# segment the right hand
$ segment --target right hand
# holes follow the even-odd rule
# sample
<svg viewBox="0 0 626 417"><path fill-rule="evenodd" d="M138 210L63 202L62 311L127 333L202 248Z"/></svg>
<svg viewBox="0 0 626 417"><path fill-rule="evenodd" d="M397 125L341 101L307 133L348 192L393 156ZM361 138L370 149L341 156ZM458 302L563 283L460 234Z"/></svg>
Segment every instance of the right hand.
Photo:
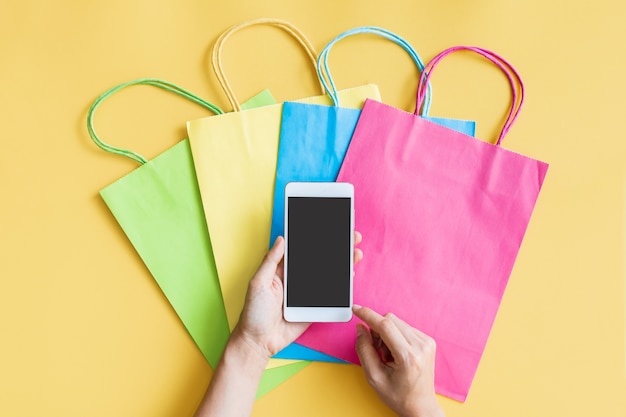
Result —
<svg viewBox="0 0 626 417"><path fill-rule="evenodd" d="M443 412L436 400L434 385L435 342L432 338L409 325L391 313L382 316L369 308L354 305L353 310L354 314L369 326L369 330L363 323L357 324L357 334L356 349L369 384L376 392L383 402L401 417L420 417L443 416Z"/></svg>

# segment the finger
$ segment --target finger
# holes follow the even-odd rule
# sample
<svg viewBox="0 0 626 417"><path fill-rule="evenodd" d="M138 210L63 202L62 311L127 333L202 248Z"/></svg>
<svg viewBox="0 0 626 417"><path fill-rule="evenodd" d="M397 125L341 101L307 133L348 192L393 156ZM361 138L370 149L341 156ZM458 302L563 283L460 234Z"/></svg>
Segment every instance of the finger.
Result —
<svg viewBox="0 0 626 417"><path fill-rule="evenodd" d="M354 249L354 256L353 263L356 264L361 261L363 257L363 253L361 249L355 248ZM354 233L354 244L355 246L362 242L362 236L360 232L356 231Z"/></svg>
<svg viewBox="0 0 626 417"><path fill-rule="evenodd" d="M296 340L299 336L303 334L312 323L306 322L286 322L282 316L281 319L285 329L285 337L286 345L291 343Z"/></svg>
<svg viewBox="0 0 626 417"><path fill-rule="evenodd" d="M354 264L356 264L359 262L363 259L363 253L361 249L355 248L354 251Z"/></svg>
<svg viewBox="0 0 626 417"><path fill-rule="evenodd" d="M373 343L372 344L374 348L378 351L383 362L392 362L393 359L389 350L378 333L372 329L370 329L370 333L372 338Z"/></svg>
<svg viewBox="0 0 626 417"><path fill-rule="evenodd" d="M379 350L383 344L383 342L378 333L371 329L370 328L370 332L372 339L372 343L373 347L377 350Z"/></svg>
<svg viewBox="0 0 626 417"><path fill-rule="evenodd" d="M259 277L263 280L272 280L277 272L277 270L283 258L284 252L284 240L281 235L276 240L272 248L268 252L265 256L254 277Z"/></svg>
<svg viewBox="0 0 626 417"><path fill-rule="evenodd" d="M278 277L280 281L284 283L284 256L279 263L276 270L276 274Z"/></svg>
<svg viewBox="0 0 626 417"><path fill-rule="evenodd" d="M282 236L278 236L275 241L273 246L268 253L268 257L270 257L273 261L277 263L279 262L283 259L285 242L283 237Z"/></svg>
<svg viewBox="0 0 626 417"><path fill-rule="evenodd" d="M371 385L375 380L380 380L381 374L384 372L382 368L384 366L381 361L376 350L372 344L372 337L369 330L361 323L357 323L357 330L356 351L367 378Z"/></svg>
<svg viewBox="0 0 626 417"><path fill-rule="evenodd" d="M401 319L394 315L390 318L396 325L400 331L409 343L410 345L414 346L418 345L421 347L427 346L433 344L434 340L429 336L418 329L413 327Z"/></svg>
<svg viewBox="0 0 626 417"><path fill-rule="evenodd" d="M408 337L413 335L417 332L421 333L419 330L413 327L398 317L394 315L390 317L392 318L391 319L403 335L408 338Z"/></svg>
<svg viewBox="0 0 626 417"><path fill-rule="evenodd" d="M410 347L406 339L393 320L393 315L389 314L384 317L369 308L355 305L353 309L354 314L366 323L371 328L378 333L396 361L403 362L406 354Z"/></svg>
<svg viewBox="0 0 626 417"><path fill-rule="evenodd" d="M384 363L394 362L394 359L388 347L383 343L381 347L380 348L380 352L381 358Z"/></svg>

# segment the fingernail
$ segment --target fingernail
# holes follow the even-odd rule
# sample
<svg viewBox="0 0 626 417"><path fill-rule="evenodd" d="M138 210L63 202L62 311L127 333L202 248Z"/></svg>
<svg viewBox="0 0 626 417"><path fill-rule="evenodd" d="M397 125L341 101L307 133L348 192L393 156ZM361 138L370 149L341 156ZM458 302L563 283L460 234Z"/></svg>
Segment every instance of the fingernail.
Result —
<svg viewBox="0 0 626 417"><path fill-rule="evenodd" d="M357 304L353 304L353 310L358 310L362 308L363 307Z"/></svg>
<svg viewBox="0 0 626 417"><path fill-rule="evenodd" d="M356 328L358 337L364 334L365 332L365 330L362 325L357 325Z"/></svg>

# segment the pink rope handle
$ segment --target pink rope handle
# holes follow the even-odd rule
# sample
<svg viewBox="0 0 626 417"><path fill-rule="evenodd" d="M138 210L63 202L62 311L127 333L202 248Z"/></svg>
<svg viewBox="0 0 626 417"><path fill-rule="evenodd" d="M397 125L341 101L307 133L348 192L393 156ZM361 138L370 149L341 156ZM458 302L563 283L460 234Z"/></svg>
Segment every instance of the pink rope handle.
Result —
<svg viewBox="0 0 626 417"><path fill-rule="evenodd" d="M489 60L500 68L504 72L508 79L511 87L513 98L510 111L498 138L496 145L500 145L501 141L508 132L516 120L518 116L524 101L525 90L523 82L519 74L513 66L502 57L491 51L482 48L469 46L456 46L447 49L441 52L432 59L426 66L421 75L417 90L416 105L415 115L417 116L425 98L426 92L426 88L430 80L431 74L434 69L444 57L454 52L463 50L475 52Z"/></svg>

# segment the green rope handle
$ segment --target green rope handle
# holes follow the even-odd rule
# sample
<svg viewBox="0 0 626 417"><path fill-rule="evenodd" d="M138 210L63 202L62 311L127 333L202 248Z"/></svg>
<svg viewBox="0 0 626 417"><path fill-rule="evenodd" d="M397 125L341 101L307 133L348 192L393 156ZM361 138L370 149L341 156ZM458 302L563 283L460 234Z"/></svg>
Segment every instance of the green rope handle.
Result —
<svg viewBox="0 0 626 417"><path fill-rule="evenodd" d="M93 124L94 113L101 103L106 99L115 93L127 87L137 85L149 85L160 88L188 99L208 109L217 115L225 113L220 108L184 89L172 83L162 80L154 78L142 78L117 85L103 93L94 101L89 110L87 118L87 128L90 136L96 145L105 151L127 157L136 161L143 165L148 161L143 157L135 152L107 144L100 139L95 130Z"/></svg>

